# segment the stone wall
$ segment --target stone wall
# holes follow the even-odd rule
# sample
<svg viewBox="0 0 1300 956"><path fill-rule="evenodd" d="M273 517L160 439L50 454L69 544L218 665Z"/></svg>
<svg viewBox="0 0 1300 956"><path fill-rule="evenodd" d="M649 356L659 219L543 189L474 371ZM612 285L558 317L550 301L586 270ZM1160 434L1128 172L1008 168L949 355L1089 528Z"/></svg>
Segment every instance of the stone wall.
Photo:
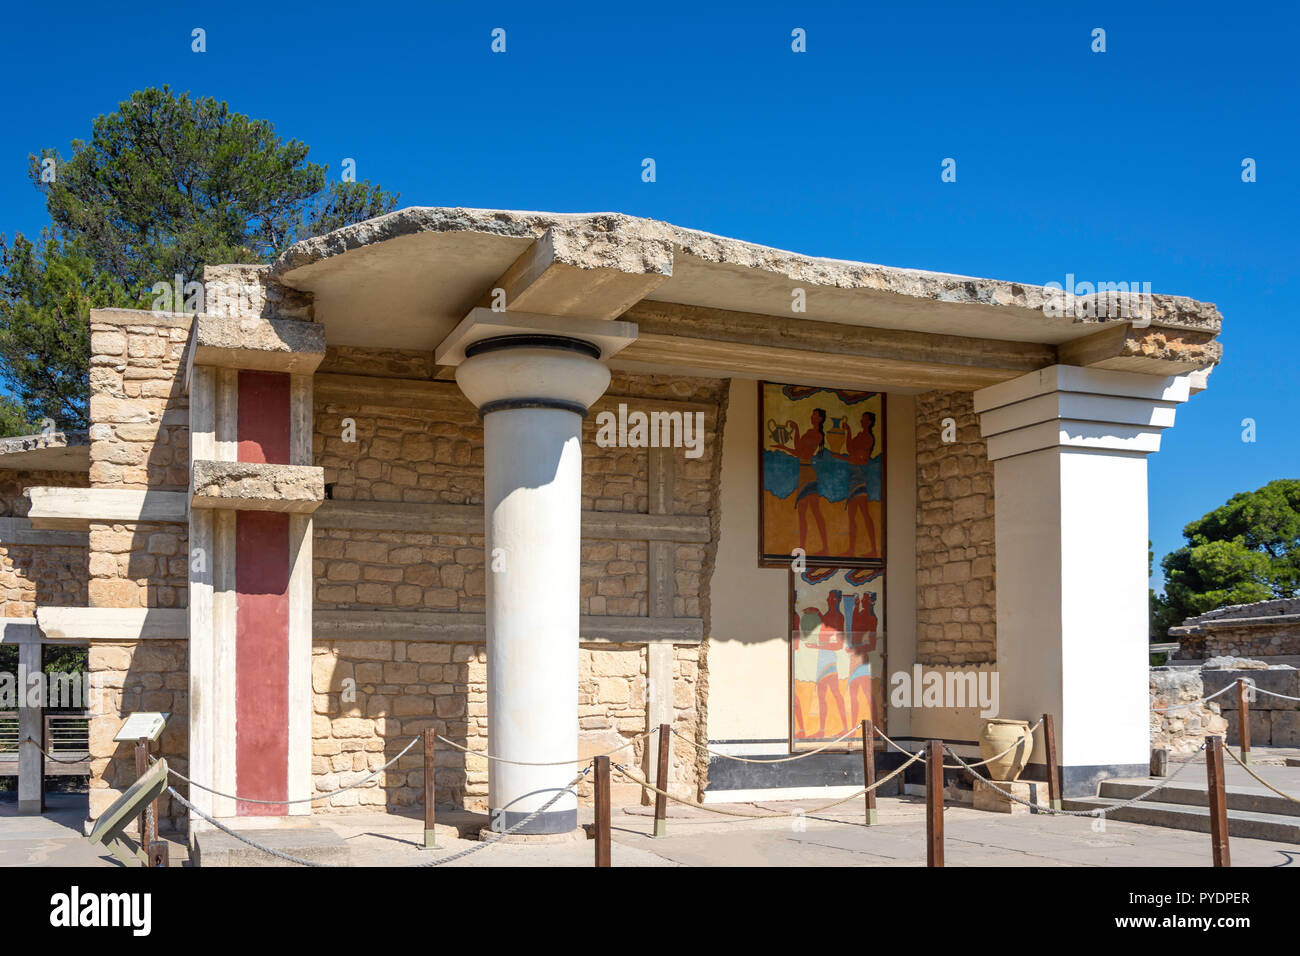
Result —
<svg viewBox="0 0 1300 956"><path fill-rule="evenodd" d="M166 757L170 767L188 775L188 647L185 641L147 640L121 643L93 642L89 649L89 669L91 676L89 743L91 762L89 818L95 819L136 779L134 744L113 741L126 715L134 711L159 711L171 714L154 752ZM160 829L183 828L187 811L165 794L159 798Z"/></svg>
<svg viewBox="0 0 1300 956"><path fill-rule="evenodd" d="M184 383L184 361L192 316L105 309L94 314L91 322L90 483L93 487L185 492L189 483L188 399ZM161 710L171 713L160 751L180 772L185 772L188 737L188 665L184 633L174 641L154 639L125 644L91 644L91 682L103 682L104 692L90 719L91 817L97 817L135 776L133 748L112 741L126 715L135 709ZM91 524L89 528L87 601L92 608L186 607L188 593L187 526L176 523ZM179 807L169 807L165 816L184 817Z"/></svg>
<svg viewBox="0 0 1300 956"><path fill-rule="evenodd" d="M86 604L87 582L87 548L83 545L45 545L0 543L0 617L33 617L37 606L79 606ZM24 489L32 486L83 487L87 486L87 475L81 472L0 470L0 518L24 518L31 504L24 494Z"/></svg>
<svg viewBox="0 0 1300 956"><path fill-rule="evenodd" d="M1256 658L1300 655L1300 599L1293 598L1222 607L1185 620L1180 626L1170 629L1169 635L1181 643L1179 657L1190 660L1205 659L1220 656Z"/></svg>
<svg viewBox="0 0 1300 956"><path fill-rule="evenodd" d="M1214 694L1243 679L1255 684L1254 700L1248 699L1250 733L1252 746L1300 747L1300 706L1295 698L1300 698L1300 672L1294 666L1240 658L1211 658L1200 670L1206 695ZM1240 729L1239 688L1233 686L1217 697L1211 706L1218 705L1227 724L1226 741L1229 745L1240 745Z"/></svg>
<svg viewBox="0 0 1300 956"><path fill-rule="evenodd" d="M1223 735L1229 724L1220 711L1225 695L1207 703L1202 701L1205 691L1200 669L1194 668L1151 668L1149 682L1150 702L1150 744L1153 749L1167 749L1172 756L1189 755L1199 750L1207 736Z"/></svg>
<svg viewBox="0 0 1300 956"><path fill-rule="evenodd" d="M917 508L917 663L929 665L965 665L996 662L996 618L993 465L989 460L970 392L935 392L924 393L916 398Z"/></svg>
<svg viewBox="0 0 1300 956"><path fill-rule="evenodd" d="M395 757L412 738L429 728L469 750L487 751L487 698L484 644L410 641L329 641L315 644L313 666L313 774L316 793L348 786ZM580 649L579 722L581 758L607 752L646 732L647 653L644 645L586 645ZM369 783L315 805L314 811L397 808L423 805L423 756L419 746L409 755ZM486 811L488 776L487 762L440 743L434 762L437 803ZM685 734L697 722L696 687L698 648L678 646L674 662L674 726ZM673 781L678 788L695 790L694 755L687 744L674 739ZM619 757L645 774L648 764L647 741L638 739ZM642 789L616 777L612 792L622 802L637 802ZM590 799L590 782L584 782L579 796Z"/></svg>

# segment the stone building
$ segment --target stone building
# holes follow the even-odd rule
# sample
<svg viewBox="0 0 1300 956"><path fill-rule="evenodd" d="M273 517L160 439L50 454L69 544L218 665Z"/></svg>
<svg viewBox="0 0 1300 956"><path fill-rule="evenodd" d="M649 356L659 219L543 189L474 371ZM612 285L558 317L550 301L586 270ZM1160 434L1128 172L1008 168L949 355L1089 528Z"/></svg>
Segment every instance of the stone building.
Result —
<svg viewBox="0 0 1300 956"><path fill-rule="evenodd" d="M653 728L672 724L671 787L702 800L825 793L860 776L859 738L792 764L733 764L704 752L780 756L849 722L840 657L808 677L792 659L796 637L825 654L843 654L844 592L832 590L827 612L797 606L804 553L765 553L764 508L788 508L825 551L847 531L844 561L808 559L813 584L854 571L878 583L853 618L873 623L867 711L904 747L938 736L972 751L984 723L975 702L894 692L913 677L994 674L1001 716L1055 715L1066 793L1092 793L1098 778L1148 766L1146 457L1219 358L1217 309L1186 298L1050 288L814 258L632 217L412 208L297 244L270 267L209 267L200 313L108 310L92 312L89 459L84 473L5 472L4 487L26 487L24 535L67 535L86 580L41 592L13 584L13 633L86 644L103 694L91 724L92 818L135 777L131 749L112 740L127 712L154 709L171 714L160 748L174 767L217 790L263 800L297 800L360 780L428 726L465 748L539 766L487 762L449 747L437 751L437 799L520 823L571 781L580 758L631 742L622 760L653 774ZM191 792L203 811L246 827L279 825L311 813L416 806L424 797L419 749L363 787L289 808ZM874 403L854 446L846 416L768 422L764 381L794 402ZM664 426L700 421L697 441L650 443L622 424L637 412ZM787 455L798 495L771 491L766 454L782 468L789 431L814 440ZM577 805L564 796L523 828L540 833L573 828ZM860 511L825 476L873 474ZM822 715L817 735L797 733L799 702ZM637 785L616 777L616 800L641 800ZM799 632L811 610L822 624Z"/></svg>
<svg viewBox="0 0 1300 956"><path fill-rule="evenodd" d="M1300 599L1293 598L1264 601L1218 608L1184 620L1182 624L1169 630L1169 636L1179 641L1181 659L1198 660L1224 656L1248 658L1288 658L1290 663L1300 663Z"/></svg>

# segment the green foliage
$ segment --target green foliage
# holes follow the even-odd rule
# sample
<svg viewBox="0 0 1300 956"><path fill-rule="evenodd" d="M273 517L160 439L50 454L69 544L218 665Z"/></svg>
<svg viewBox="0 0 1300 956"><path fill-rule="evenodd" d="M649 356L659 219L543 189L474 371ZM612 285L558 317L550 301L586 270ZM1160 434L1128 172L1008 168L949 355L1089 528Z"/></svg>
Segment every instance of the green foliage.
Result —
<svg viewBox="0 0 1300 956"><path fill-rule="evenodd" d="M1300 480L1280 478L1255 491L1237 494L1222 506L1186 526L1183 533L1188 544L1162 559L1166 582L1164 598L1158 598L1154 614L1155 630L1161 635L1187 618L1218 607L1300 595Z"/></svg>
<svg viewBox="0 0 1300 956"><path fill-rule="evenodd" d="M48 230L38 245L19 235L10 243L0 236L0 361L13 397L6 397L0 409L0 428L5 436L40 431L47 418L59 430L87 427L88 321L90 309L136 304L111 273L98 272L82 241L60 241Z"/></svg>
<svg viewBox="0 0 1300 956"><path fill-rule="evenodd" d="M86 427L88 310L108 306L147 307L149 289L156 283L201 281L204 264L268 262L295 241L389 212L396 206L397 196L367 182L326 182L327 167L307 161L308 147L297 140L283 141L268 121L250 119L212 98L193 98L165 87L137 91L114 112L95 119L89 141L74 140L68 160L51 148L29 157L31 179L44 194L52 226L35 244L18 234L11 244L0 237L0 378L13 397L0 406L0 427L12 435L47 417L61 429Z"/></svg>

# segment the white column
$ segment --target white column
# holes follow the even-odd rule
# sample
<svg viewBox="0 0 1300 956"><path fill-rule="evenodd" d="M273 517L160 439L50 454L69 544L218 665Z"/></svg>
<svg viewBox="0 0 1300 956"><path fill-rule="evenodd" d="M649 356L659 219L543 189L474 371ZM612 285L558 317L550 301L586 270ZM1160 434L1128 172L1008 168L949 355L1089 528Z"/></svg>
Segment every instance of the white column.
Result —
<svg viewBox="0 0 1300 956"><path fill-rule="evenodd" d="M547 803L573 779L577 771L579 612L581 517L581 428L586 409L603 393L611 378L596 348L571 338L534 336L488 338L468 348L455 378L483 415L485 436L484 493L486 528L487 667L489 752L509 760L536 763L562 762L555 766L519 766L492 761L489 768L489 797L494 829L510 828ZM577 828L577 796L567 794L517 833L563 833Z"/></svg>
<svg viewBox="0 0 1300 956"><path fill-rule="evenodd" d="M994 466L997 612L997 666L1002 716L1034 720L1048 711L1055 715L1064 794L1095 795L1097 781L1108 776L1145 775L1149 764L1147 455L1159 449L1161 431L1173 424L1176 405L1189 398L1188 376L1169 378L1057 365L975 392L975 406Z"/></svg>

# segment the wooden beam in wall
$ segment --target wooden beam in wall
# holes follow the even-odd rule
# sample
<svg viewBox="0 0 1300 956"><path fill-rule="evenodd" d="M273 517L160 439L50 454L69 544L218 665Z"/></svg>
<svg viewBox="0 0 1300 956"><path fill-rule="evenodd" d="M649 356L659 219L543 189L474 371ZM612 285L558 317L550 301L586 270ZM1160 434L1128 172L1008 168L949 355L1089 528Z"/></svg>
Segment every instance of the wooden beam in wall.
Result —
<svg viewBox="0 0 1300 956"><path fill-rule="evenodd" d="M972 389L998 383L1055 363L1056 349L1047 345L847 325L801 318L748 313L679 304L644 301L634 306L622 317L639 325L639 339L618 355L618 361L652 365L677 365L743 377L784 379L790 381L823 380L878 387Z"/></svg>
<svg viewBox="0 0 1300 956"><path fill-rule="evenodd" d="M33 487L26 490L32 504L27 515L33 529L85 530L90 523L187 522L187 495L183 492L169 492L103 488Z"/></svg>
<svg viewBox="0 0 1300 956"><path fill-rule="evenodd" d="M464 535L484 533L484 519L482 506L363 501L329 500L324 502L315 514L315 527L324 530L352 529ZM711 531L708 516L591 511L582 513L582 533L584 538L598 540L625 540L705 543L709 540Z"/></svg>
<svg viewBox="0 0 1300 956"><path fill-rule="evenodd" d="M349 609L327 610L319 609L314 612L313 632L315 641L340 640L383 641L396 640L453 643L483 643L486 638L486 621L484 613ZM581 643L672 644L698 644L703 638L703 623L701 618L668 618L583 615L579 621L579 639Z"/></svg>
<svg viewBox="0 0 1300 956"><path fill-rule="evenodd" d="M0 547L23 545L27 546L64 547L86 547L88 543L86 530L51 530L34 527L29 519L12 517L0 519Z"/></svg>

